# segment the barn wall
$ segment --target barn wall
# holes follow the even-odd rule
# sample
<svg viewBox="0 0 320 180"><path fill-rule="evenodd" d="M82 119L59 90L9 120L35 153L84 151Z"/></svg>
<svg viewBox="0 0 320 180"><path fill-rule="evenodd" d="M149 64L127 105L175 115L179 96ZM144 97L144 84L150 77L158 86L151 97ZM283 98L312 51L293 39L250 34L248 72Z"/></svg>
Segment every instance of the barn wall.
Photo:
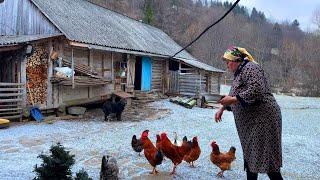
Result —
<svg viewBox="0 0 320 180"><path fill-rule="evenodd" d="M38 10L36 6L32 4L29 0L6 0L2 3L0 3L0 35L22 35L45 34L55 34L60 32L42 13Z"/></svg>

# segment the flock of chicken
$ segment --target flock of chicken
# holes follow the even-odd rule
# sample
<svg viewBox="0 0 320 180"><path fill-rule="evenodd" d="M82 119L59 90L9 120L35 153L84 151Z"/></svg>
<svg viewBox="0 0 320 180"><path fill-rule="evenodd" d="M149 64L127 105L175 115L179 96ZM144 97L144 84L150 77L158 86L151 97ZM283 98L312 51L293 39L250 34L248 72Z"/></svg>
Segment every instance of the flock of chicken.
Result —
<svg viewBox="0 0 320 180"><path fill-rule="evenodd" d="M183 160L187 162L194 168L194 162L200 157L201 151L198 141L197 137L193 137L192 141L188 141L186 135L183 139L181 145L178 145L176 136L173 144L169 139L166 133L162 133L161 135L156 134L156 146L152 143L148 136L149 130L146 130L142 132L140 139L137 139L136 135L133 135L131 144L134 151L140 153L144 149L144 154L150 165L154 168L150 174L157 174L156 166L161 164L165 156L172 161L173 165L173 169L170 175L175 174L176 167L180 164ZM211 142L212 151L210 157L211 162L217 166L221 169L217 175L221 177L224 171L230 169L232 162L236 159L235 154L236 149L232 146L229 151L225 153L220 153L219 147L215 141Z"/></svg>

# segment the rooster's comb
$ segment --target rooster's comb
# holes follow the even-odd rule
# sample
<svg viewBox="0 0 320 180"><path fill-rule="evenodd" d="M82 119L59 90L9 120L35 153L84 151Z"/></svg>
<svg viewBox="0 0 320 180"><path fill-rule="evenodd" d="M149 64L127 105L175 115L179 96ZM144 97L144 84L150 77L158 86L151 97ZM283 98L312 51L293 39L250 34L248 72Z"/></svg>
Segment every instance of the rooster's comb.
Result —
<svg viewBox="0 0 320 180"><path fill-rule="evenodd" d="M165 133L161 133L161 137L167 137L167 134Z"/></svg>
<svg viewBox="0 0 320 180"><path fill-rule="evenodd" d="M144 130L142 134L142 136L143 136L147 137L149 132L149 130Z"/></svg>

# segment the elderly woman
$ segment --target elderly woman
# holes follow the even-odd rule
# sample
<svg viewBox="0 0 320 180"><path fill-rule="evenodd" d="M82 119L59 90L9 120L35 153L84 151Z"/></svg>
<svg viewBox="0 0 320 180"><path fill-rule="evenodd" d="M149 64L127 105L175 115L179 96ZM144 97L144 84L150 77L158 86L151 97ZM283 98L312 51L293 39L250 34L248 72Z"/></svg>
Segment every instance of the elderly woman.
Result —
<svg viewBox="0 0 320 180"><path fill-rule="evenodd" d="M215 113L215 121L220 122L224 109L232 110L241 144L243 151L244 167L247 172L247 179L257 179L259 173L267 173L270 179L278 180L282 179L280 168L282 164L281 135L282 124L280 108L271 92L267 79L262 68L255 62L253 58L244 48L236 47L229 47L223 55L223 59L226 63L229 71L234 72L234 78L230 93L219 101L223 106Z"/></svg>

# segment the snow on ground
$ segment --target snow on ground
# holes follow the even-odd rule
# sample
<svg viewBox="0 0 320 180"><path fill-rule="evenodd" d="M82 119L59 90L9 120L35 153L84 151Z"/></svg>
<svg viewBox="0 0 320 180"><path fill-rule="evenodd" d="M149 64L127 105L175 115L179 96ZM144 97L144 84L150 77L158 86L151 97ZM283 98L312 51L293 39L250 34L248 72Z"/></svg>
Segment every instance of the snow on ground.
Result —
<svg viewBox="0 0 320 180"><path fill-rule="evenodd" d="M179 139L186 135L189 139L197 135L202 151L201 155L196 164L197 168L190 168L188 164L184 162L177 167L177 174L174 179L220 179L216 175L219 169L210 162L209 157L211 150L210 144L213 139L220 145L220 149L224 151L229 149L231 145L237 148L236 154L237 158L233 165L232 170L224 173L224 180L245 179L245 173L243 169L242 151L231 112L225 112L221 123L215 123L213 119L216 109L203 109L199 108L187 109L181 106L171 103L167 99L152 103L152 107L165 108L172 110L169 115L156 120L143 120L139 122L105 122L98 118L85 121L56 121L52 124L40 123L29 123L0 130L0 179L10 179L19 180L32 179L36 176L33 171L35 163L39 165L41 161L37 156L42 152L48 153L50 146L58 141L75 155L76 163L72 169L74 173L84 168L93 179L99 179L99 174L102 155L108 154L116 157L120 170L120 179L154 179L154 176L147 174L152 170L144 156L139 157L131 148L131 139L133 134L140 135L145 128L150 130L149 136L155 143L155 133L166 132L173 139L173 131L177 132ZM319 122L320 116L320 98L294 97L275 95L281 107L283 118L283 166L282 171L284 179L320 179L320 142L320 126ZM157 169L161 172L156 179L173 179L169 174L173 165L170 160L165 160ZM259 179L268 179L266 175L259 175ZM224 94L227 89L223 89Z"/></svg>

